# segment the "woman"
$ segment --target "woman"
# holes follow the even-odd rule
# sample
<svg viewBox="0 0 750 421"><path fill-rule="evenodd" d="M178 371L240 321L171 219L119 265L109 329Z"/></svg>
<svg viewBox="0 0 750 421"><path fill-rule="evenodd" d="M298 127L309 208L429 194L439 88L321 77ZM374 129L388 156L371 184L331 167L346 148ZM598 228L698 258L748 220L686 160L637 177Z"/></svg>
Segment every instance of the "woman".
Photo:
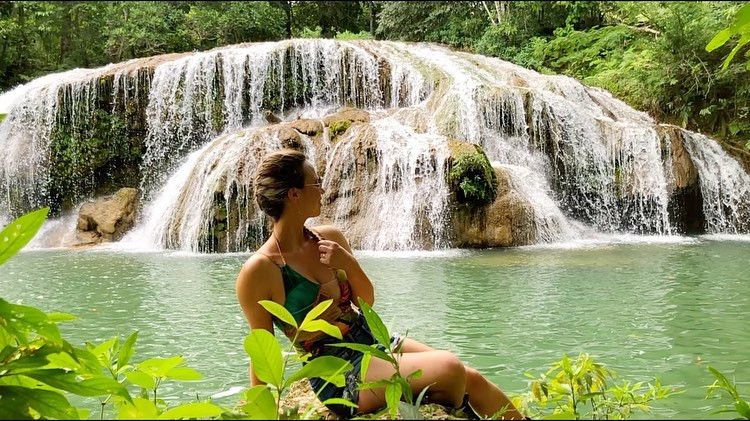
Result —
<svg viewBox="0 0 750 421"><path fill-rule="evenodd" d="M275 324L292 340L295 329L275 318L257 303L262 300L272 300L286 307L299 322L307 312L319 302L329 298L335 301L320 317L339 327L344 335L344 342L376 343L356 307L359 297L370 305L374 302L373 286L353 255L349 244L343 234L333 226L320 226L310 230L304 226L305 220L320 215L323 190L314 168L300 151L285 149L266 156L257 169L255 180L255 197L260 208L274 220L272 235L243 265L236 282L236 290L240 305L252 329L265 329L273 334ZM424 375L410 382L414 395L429 385L428 400L459 408L468 394L468 403L479 415L490 416L507 406L505 419L524 419L504 393L474 369L464 365L450 352L437 350L412 339L391 338L403 341L399 366L405 376L421 368ZM372 412L386 405L383 389L367 390L359 393L357 389L362 354L345 348L324 346L337 340L320 332L310 333L300 332L296 346L299 351L312 353L313 358L322 355L334 355L350 361L354 367L346 376L346 386L338 388L319 379L311 379L311 385L322 401L335 397L348 399L358 405L358 413ZM366 382L390 378L394 370L391 363L373 357L366 373ZM355 411L345 406L329 405L330 409L342 416L351 417ZM262 384L250 369L251 385Z"/></svg>

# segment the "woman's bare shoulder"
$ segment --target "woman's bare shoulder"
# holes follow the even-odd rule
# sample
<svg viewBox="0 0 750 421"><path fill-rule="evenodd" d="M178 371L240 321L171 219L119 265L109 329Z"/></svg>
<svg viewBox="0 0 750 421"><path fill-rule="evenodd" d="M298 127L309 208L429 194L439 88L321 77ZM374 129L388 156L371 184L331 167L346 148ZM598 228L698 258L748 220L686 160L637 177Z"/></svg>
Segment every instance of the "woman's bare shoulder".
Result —
<svg viewBox="0 0 750 421"><path fill-rule="evenodd" d="M237 278L237 288L240 289L251 287L258 287L264 284L268 286L267 280L274 280L281 277L278 266L274 260L268 255L260 251L251 255L244 263Z"/></svg>
<svg viewBox="0 0 750 421"><path fill-rule="evenodd" d="M339 229L333 225L321 225L316 227L312 228L312 230L318 233L326 239L337 242L340 245L346 249L351 252L351 247L343 232Z"/></svg>

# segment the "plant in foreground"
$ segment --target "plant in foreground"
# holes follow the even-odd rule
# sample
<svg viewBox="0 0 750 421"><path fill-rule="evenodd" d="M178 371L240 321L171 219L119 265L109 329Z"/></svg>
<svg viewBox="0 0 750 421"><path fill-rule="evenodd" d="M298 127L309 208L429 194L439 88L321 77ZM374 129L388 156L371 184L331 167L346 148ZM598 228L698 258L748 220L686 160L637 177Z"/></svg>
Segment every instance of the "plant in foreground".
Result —
<svg viewBox="0 0 750 421"><path fill-rule="evenodd" d="M741 418L750 420L750 405L747 400L743 399L740 395L734 382L730 382L726 376L713 367L709 366L708 370L713 374L716 379L712 385L708 386L707 399L715 394L717 391L722 390L727 393L733 402L732 406L726 406L714 412L715 413L736 412Z"/></svg>
<svg viewBox="0 0 750 421"><path fill-rule="evenodd" d="M651 383L622 381L618 385L616 373L597 362L589 354L582 353L573 361L565 354L561 360L554 363L548 371L536 378L527 372L526 376L532 379L529 393L514 398L514 404L524 412L534 418L557 419L628 419L635 411L650 412L650 405L653 401L663 399L677 392L668 386L663 386L657 378Z"/></svg>

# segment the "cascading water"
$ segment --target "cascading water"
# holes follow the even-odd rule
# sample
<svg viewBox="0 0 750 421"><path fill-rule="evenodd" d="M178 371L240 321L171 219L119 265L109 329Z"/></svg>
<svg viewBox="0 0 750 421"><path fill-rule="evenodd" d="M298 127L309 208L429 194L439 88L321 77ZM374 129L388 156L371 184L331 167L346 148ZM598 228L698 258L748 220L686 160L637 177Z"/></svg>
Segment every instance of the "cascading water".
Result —
<svg viewBox="0 0 750 421"><path fill-rule="evenodd" d="M450 189L446 182L451 153L446 146L451 138L480 144L498 171L506 172L514 192L532 207L537 241L558 241L581 236L579 220L605 232L670 234L676 231L669 208L676 188L670 141L674 136L646 114L632 109L601 89L587 87L568 77L543 75L498 59L451 51L435 45L373 41L293 40L224 47L201 53L174 54L134 60L91 70L76 70L40 78L25 86L26 96L17 101L0 127L0 198L0 221L35 207L50 205L59 213L92 195L112 176L124 185L140 184L150 207L142 212L141 223L127 238L130 242L136 234L153 246L189 250L244 250L263 229L252 197L250 177L261 153L280 147L289 135L263 127L277 115L289 124L301 117L321 118L346 105L369 111L370 121L335 129L346 132L336 138L326 126L316 135L298 131L295 137L324 175L328 202L321 220L339 224L356 234L360 248L395 250L450 247ZM750 202L748 175L714 140L682 130L681 140L698 175L708 233L747 233ZM375 231L357 220L383 221Z"/></svg>

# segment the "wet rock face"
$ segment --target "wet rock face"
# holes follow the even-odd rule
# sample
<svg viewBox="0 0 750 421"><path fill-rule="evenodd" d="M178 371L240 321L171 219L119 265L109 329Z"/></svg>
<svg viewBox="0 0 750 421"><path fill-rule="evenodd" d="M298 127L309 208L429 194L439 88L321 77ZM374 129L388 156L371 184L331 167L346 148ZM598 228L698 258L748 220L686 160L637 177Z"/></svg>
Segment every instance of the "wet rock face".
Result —
<svg viewBox="0 0 750 421"><path fill-rule="evenodd" d="M533 206L511 187L509 175L503 170L499 168L493 168L497 181L497 196L493 202L485 206L470 208L463 206L454 206L451 215L454 237L454 246L459 247L502 247L528 245L536 242L537 234Z"/></svg>
<svg viewBox="0 0 750 421"><path fill-rule="evenodd" d="M77 245L94 244L105 242L118 241L133 225L138 203L138 190L131 188L122 188L113 195L99 198L81 205L77 225Z"/></svg>

